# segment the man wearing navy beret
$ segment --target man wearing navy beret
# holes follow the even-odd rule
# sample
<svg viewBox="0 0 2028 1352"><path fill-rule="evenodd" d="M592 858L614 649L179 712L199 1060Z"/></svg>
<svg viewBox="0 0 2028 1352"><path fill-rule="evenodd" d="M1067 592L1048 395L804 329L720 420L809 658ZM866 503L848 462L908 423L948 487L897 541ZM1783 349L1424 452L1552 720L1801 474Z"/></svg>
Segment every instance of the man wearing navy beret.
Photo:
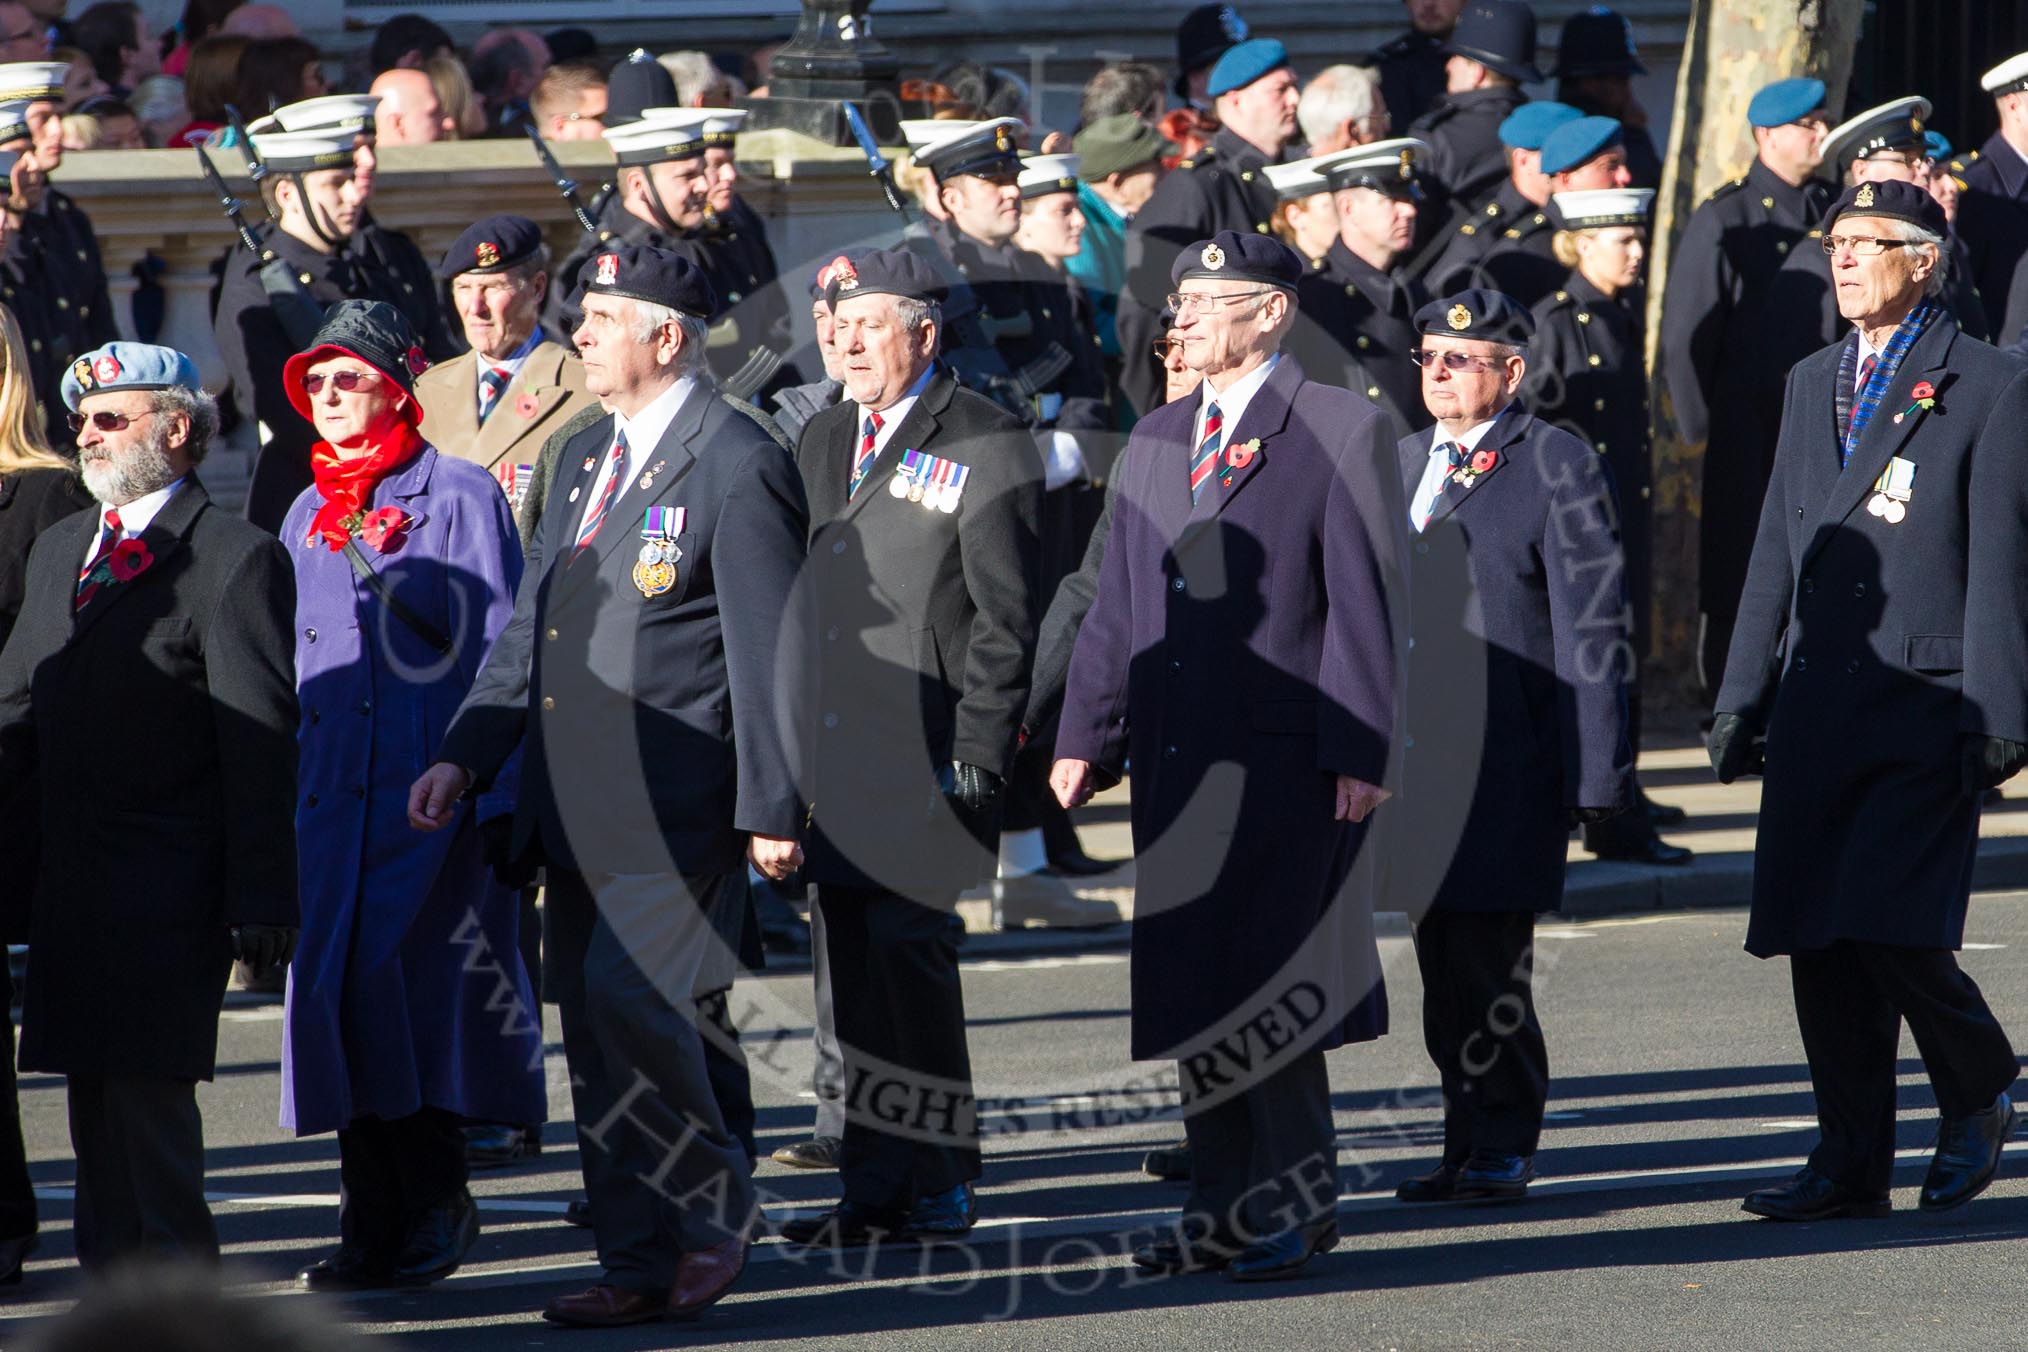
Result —
<svg viewBox="0 0 2028 1352"><path fill-rule="evenodd" d="M796 868L804 813L792 748L799 742L778 673L799 670L794 594L808 527L802 487L789 454L748 414L718 393L704 353L716 296L701 268L652 246L618 243L589 257L576 281L585 318L576 335L588 388L609 414L568 439L529 549L513 619L494 644L432 765L411 789L410 823L435 831L459 796L484 789L519 750L521 789L507 852L514 868L546 865L545 988L559 1006L601 1278L586 1290L552 1299L543 1316L566 1326L611 1326L697 1313L721 1297L743 1271L754 1204L750 1157L715 1085L707 1037L736 1057L709 1013L710 996L732 984L750 865L777 880Z"/></svg>
<svg viewBox="0 0 2028 1352"><path fill-rule="evenodd" d="M1633 798L1625 684L1633 670L1616 504L1606 461L1572 433L1538 420L1518 401L1534 320L1527 310L1497 291L1469 290L1433 302L1415 315L1423 399L1438 425L1399 442L1396 471L1409 497L1411 632L1402 804L1383 824L1390 908L1413 915L1425 1045L1439 1073L1443 1097L1443 1149L1435 1168L1398 1185L1402 1201L1504 1200L1522 1197L1532 1179L1548 1086L1548 1059L1530 980L1535 916L1561 904L1569 829L1612 816Z"/></svg>
<svg viewBox="0 0 2028 1352"><path fill-rule="evenodd" d="M1120 299L1117 326L1123 359L1120 387L1137 414L1142 415L1163 404L1164 376L1152 345L1165 335L1160 320L1173 262L1186 247L1224 231L1268 235L1277 199L1263 167L1283 161L1285 149L1297 136L1298 83L1281 42L1253 37L1229 48L1210 69L1207 91L1222 127L1209 147L1167 175L1132 222L1127 237L1127 285Z"/></svg>
<svg viewBox="0 0 2028 1352"><path fill-rule="evenodd" d="M1756 371L1753 336L1765 324L1770 284L1789 253L1803 243L1832 194L1815 175L1827 127L1823 81L1797 78L1773 82L1756 92L1747 109L1756 155L1746 174L1721 186L1693 212L1670 259L1661 322L1658 361L1669 393L1677 432L1685 443L1704 446L1700 549L1700 670L1707 688L1714 688L1722 667L1768 468L1758 455L1746 454L1758 441L1739 432L1745 407L1762 400L1778 408L1785 371Z"/></svg>
<svg viewBox="0 0 2028 1352"><path fill-rule="evenodd" d="M535 223L517 215L493 215L471 225L453 242L436 271L448 287L470 352L432 367L417 380L416 393L425 410L432 443L443 451L493 471L517 512L523 502L544 442L557 430L596 402L585 389L583 367L568 344L570 335L550 332L538 318L551 284L548 250Z"/></svg>
<svg viewBox="0 0 2028 1352"><path fill-rule="evenodd" d="M1204 375L1199 391L1142 417L1121 459L1096 600L1076 635L1051 780L1064 806L1073 808L1132 761L1138 898L1133 934L1131 1055L1179 1062L1192 1185L1174 1234L1136 1250L1135 1264L1154 1272L1224 1270L1236 1281L1288 1277L1338 1242L1336 1161L1325 1051L1384 1032L1385 1000L1358 858L1370 815L1383 806L1398 692L1396 635L1405 515L1388 418L1360 395L1311 382L1281 347L1295 321L1301 258L1273 237L1228 231L1185 248L1170 272L1184 362Z"/></svg>
<svg viewBox="0 0 2028 1352"><path fill-rule="evenodd" d="M1886 1214L1895 1155L1897 1057L1902 1023L1909 1025L1942 1117L1918 1206L1932 1212L1964 1205L1992 1182L2017 1117L2006 1093L2018 1073L2015 1052L1972 978L1959 968L1983 795L2028 763L2028 630L2028 464L2019 453L2020 428L2028 424L2028 375L2012 359L1959 331L1942 299L1946 224L1941 206L1917 183L1863 181L1845 190L1826 217L1823 237L1847 334L1791 371L1777 448L1709 740L1718 779L1764 775L1746 951L1762 958L1788 954L1798 1024L1822 1132L1805 1168L1787 1184L1750 1194L1745 1210L1781 1221Z"/></svg>
<svg viewBox="0 0 2028 1352"><path fill-rule="evenodd" d="M203 1134L195 1086L214 1075L219 1009L236 956L258 977L287 965L298 921L296 835L298 705L293 660L295 585L287 553L275 538L213 505L195 472L218 429L217 411L189 357L167 348L118 341L78 357L62 379L85 486L99 504L45 529L29 554L24 603L0 664L0 798L34 785L26 820L42 822L20 1053L21 1070L64 1074L77 1171L76 1253L88 1269L147 1254L216 1261L219 1246L204 1194ZM133 728L147 728L146 762L134 760Z"/></svg>

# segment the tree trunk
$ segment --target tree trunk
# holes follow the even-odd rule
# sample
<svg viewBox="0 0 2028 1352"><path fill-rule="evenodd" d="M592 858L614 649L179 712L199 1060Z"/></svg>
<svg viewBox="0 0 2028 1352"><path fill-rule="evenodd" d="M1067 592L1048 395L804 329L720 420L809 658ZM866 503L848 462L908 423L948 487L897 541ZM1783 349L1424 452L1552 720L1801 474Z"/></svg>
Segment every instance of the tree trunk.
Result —
<svg viewBox="0 0 2028 1352"><path fill-rule="evenodd" d="M1654 416L1652 651L1643 676L1649 707L1708 707L1709 693L1699 690L1696 668L1699 529L1704 445L1685 442L1676 429L1673 408L1655 364L1662 301L1672 252L1692 211L1722 183L1745 172L1756 152L1745 116L1752 94L1771 81L1801 75L1826 82L1832 123L1838 120L1860 33L1864 0L1695 0L1678 81L1662 187L1655 204L1648 282L1647 352Z"/></svg>

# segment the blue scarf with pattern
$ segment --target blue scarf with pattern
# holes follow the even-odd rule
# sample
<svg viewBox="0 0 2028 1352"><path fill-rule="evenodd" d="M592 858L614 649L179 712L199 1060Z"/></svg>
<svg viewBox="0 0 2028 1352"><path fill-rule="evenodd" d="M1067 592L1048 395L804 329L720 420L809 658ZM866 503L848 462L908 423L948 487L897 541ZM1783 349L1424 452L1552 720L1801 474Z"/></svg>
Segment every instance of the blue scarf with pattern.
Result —
<svg viewBox="0 0 2028 1352"><path fill-rule="evenodd" d="M1841 354L1836 400L1839 425L1846 429L1840 448L1841 468L1848 463L1864 431L1888 391L1909 349L1933 321L1944 313L1943 309L1925 298L1900 322L1881 354L1863 389L1854 391L1858 368L1860 341L1857 329L1850 335Z"/></svg>

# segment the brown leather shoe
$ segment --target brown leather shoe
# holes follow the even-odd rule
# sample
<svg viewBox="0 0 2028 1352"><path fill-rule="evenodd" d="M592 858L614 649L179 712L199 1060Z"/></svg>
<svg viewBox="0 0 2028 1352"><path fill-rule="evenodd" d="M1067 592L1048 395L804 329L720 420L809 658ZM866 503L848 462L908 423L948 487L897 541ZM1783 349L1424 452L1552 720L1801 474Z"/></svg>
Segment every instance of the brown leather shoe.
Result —
<svg viewBox="0 0 2028 1352"><path fill-rule="evenodd" d="M650 1322L661 1318L668 1310L668 1299L658 1293L644 1293L601 1282L579 1293L551 1299L543 1312L543 1318L550 1322L573 1327L614 1327Z"/></svg>
<svg viewBox="0 0 2028 1352"><path fill-rule="evenodd" d="M730 1238L706 1250L684 1254L679 1263L668 1305L670 1314L680 1317L694 1317L726 1294L742 1273L747 1259L748 1244L744 1236Z"/></svg>

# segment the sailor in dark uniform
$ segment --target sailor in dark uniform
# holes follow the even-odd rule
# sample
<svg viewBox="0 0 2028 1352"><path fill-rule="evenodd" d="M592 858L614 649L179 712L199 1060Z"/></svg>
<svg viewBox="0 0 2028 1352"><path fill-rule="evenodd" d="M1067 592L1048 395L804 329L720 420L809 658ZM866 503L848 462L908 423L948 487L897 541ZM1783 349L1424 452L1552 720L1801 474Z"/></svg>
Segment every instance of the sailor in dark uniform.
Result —
<svg viewBox="0 0 2028 1352"><path fill-rule="evenodd" d="M1762 451L1770 451L1787 371L1756 362L1771 284L1790 252L1804 243L1832 193L1813 173L1822 161L1826 89L1821 80L1799 78L1776 81L1756 92L1746 112L1758 153L1745 175L1723 185L1692 214L1669 262L1658 357L1678 436L1686 443L1704 445L1699 578L1699 671L1706 688L1715 688L1725 654L1770 464Z"/></svg>
<svg viewBox="0 0 2028 1352"><path fill-rule="evenodd" d="M1261 169L1284 158L1284 150L1296 136L1297 82L1281 42L1253 38L1233 46L1213 65L1206 87L1223 125L1208 148L1167 175L1132 223L1127 236L1127 283L1119 304L1117 327L1123 359L1120 389L1138 415L1162 404L1163 376L1153 345L1165 335L1159 317L1170 288L1170 265L1183 248L1225 230L1268 234L1276 196Z"/></svg>
<svg viewBox="0 0 2028 1352"><path fill-rule="evenodd" d="M729 379L748 362L756 359L775 372L763 378L757 365L734 392L759 397L761 390L794 384L800 378L794 369L776 365L792 344L787 292L778 284L779 269L760 215L739 196L736 145L739 128L747 116L746 110L714 109L703 125L704 164L708 182L706 215L701 232L714 286L727 312L714 326L711 345L712 366L722 379Z"/></svg>
<svg viewBox="0 0 2028 1352"><path fill-rule="evenodd" d="M2028 51L2009 58L1984 74L1981 87L1995 99L2000 125L1979 150L1948 160L1947 168L1961 191L1954 231L1969 252L1972 275L1997 344L2013 343L2028 320L2028 291L2021 294L2021 307L2008 303L2017 266L2028 249Z"/></svg>
<svg viewBox="0 0 2028 1352"><path fill-rule="evenodd" d="M1266 167L1263 171L1276 194L1276 204L1270 222L1272 234L1298 254L1312 272L1322 268L1324 258L1338 238L1337 213L1323 172L1328 165L1356 152L1357 146Z"/></svg>
<svg viewBox="0 0 2028 1352"><path fill-rule="evenodd" d="M1396 126L1405 127L1435 106L1447 91L1445 44L1453 33L1464 0L1409 0L1411 30L1370 53L1365 63L1378 69L1385 104Z"/></svg>
<svg viewBox="0 0 2028 1352"><path fill-rule="evenodd" d="M1430 242L1412 265L1433 292L1446 295L1480 285L1476 266L1514 229L1531 230L1548 225L1545 209L1552 194L1548 177L1540 169L1540 153L1545 138L1560 126L1583 116L1574 107L1551 101L1535 101L1522 105L1500 124L1499 134L1507 156L1510 176L1491 200L1455 224L1448 233Z"/></svg>
<svg viewBox="0 0 2028 1352"><path fill-rule="evenodd" d="M640 117L621 125L608 124L602 136L615 153L617 185L596 220L598 232L585 235L557 271L560 278L577 278L586 261L620 240L669 252L712 275L712 263L701 233L705 221L709 183L703 156L705 124L720 115L714 110L662 107L645 109ZM545 305L543 324L555 332L574 333L580 320L572 285L552 287Z"/></svg>
<svg viewBox="0 0 2028 1352"><path fill-rule="evenodd" d="M21 330L32 387L42 408L43 423L50 429L62 428L68 410L61 397L60 381L69 364L57 361L60 348L53 301L29 242L21 228L24 212L0 212L0 302L13 314ZM37 180L36 171L16 169L27 152L26 102L14 101L0 105L0 156L0 172L11 184L17 175Z"/></svg>
<svg viewBox="0 0 2028 1352"><path fill-rule="evenodd" d="M46 359L52 375L36 385L55 429L65 415L57 380L75 357L119 337L98 243L89 217L70 198L46 180L63 162L60 119L67 63L37 61L0 65L0 105L20 104L13 115L0 120L15 125L0 141L0 148L27 151L36 185L19 220L7 253L21 260L23 273L42 294L43 322L28 321L31 344L46 337Z"/></svg>
<svg viewBox="0 0 2028 1352"><path fill-rule="evenodd" d="M1557 98L1588 115L1610 117L1623 123L1627 163L1634 187L1658 189L1663 166L1647 127L1647 113L1634 97L1631 77L1648 73L1639 57L1628 19L1611 9L1595 5L1567 20L1559 37L1557 65L1551 74L1557 82Z"/></svg>
<svg viewBox="0 0 2028 1352"><path fill-rule="evenodd" d="M1620 124L1611 118L1581 117L1564 123L1545 137L1538 165L1550 184L1552 198L1539 209L1516 220L1473 267L1470 280L1479 288L1500 291L1526 306L1534 306L1558 288L1569 265L1557 258L1554 241L1563 226L1553 198L1561 193L1627 187L1628 174Z"/></svg>
<svg viewBox="0 0 2028 1352"><path fill-rule="evenodd" d="M1558 194L1554 203L1564 227L1556 235L1556 256L1571 269L1557 291L1536 305L1522 398L1538 420L1570 432L1607 460L1617 492L1634 658L1646 656L1649 630L1652 523L1649 407L1645 360L1643 279L1653 189L1607 189ZM1648 800L1637 791L1630 811L1583 827L1584 846L1598 857L1654 864L1687 864L1692 852L1661 840ZM1641 707L1636 673L1628 671L1628 739L1638 752ZM1682 821L1681 809L1667 809L1670 821Z"/></svg>
<svg viewBox="0 0 2028 1352"><path fill-rule="evenodd" d="M1405 354L1417 344L1413 316L1428 299L1417 282L1406 276L1400 262L1413 238L1419 193L1418 162L1428 147L1409 137L1364 145L1330 158L1323 172L1340 231L1318 267L1308 269L1298 286L1298 319L1288 345L1314 381L1347 388L1375 402L1389 417L1395 439L1431 425L1421 397L1419 375Z"/></svg>
<svg viewBox="0 0 2028 1352"><path fill-rule="evenodd" d="M1521 0L1471 0L1445 47L1447 91L1441 103L1410 126L1410 134L1432 145L1428 169L1444 208L1464 216L1476 211L1496 193L1509 168L1498 133L1499 125L1527 99L1519 85L1543 79L1535 64L1536 22L1532 8ZM1438 220L1422 231L1425 240L1441 232Z"/></svg>

